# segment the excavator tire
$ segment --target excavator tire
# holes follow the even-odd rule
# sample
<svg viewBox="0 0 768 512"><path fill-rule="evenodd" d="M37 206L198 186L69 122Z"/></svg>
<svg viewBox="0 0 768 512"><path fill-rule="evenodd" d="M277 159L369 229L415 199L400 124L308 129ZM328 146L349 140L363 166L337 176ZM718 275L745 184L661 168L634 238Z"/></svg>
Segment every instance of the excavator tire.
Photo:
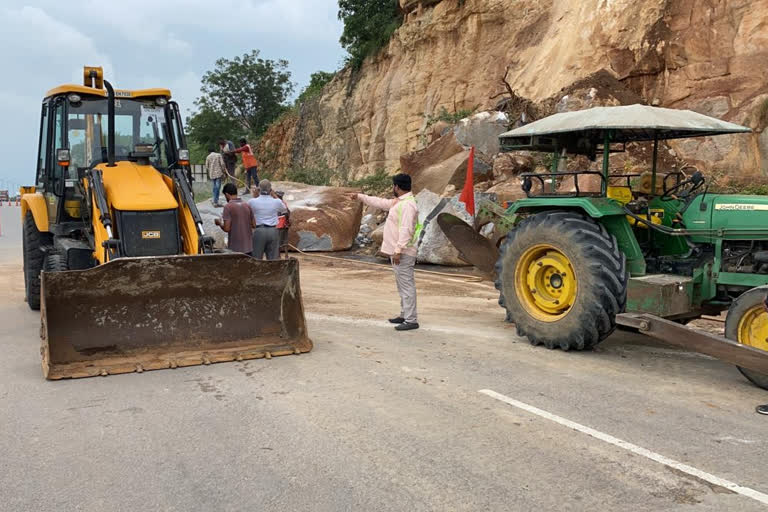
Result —
<svg viewBox="0 0 768 512"><path fill-rule="evenodd" d="M66 256L62 254L56 253L50 253L45 257L44 270L46 272L60 272L68 270L68 264Z"/></svg>
<svg viewBox="0 0 768 512"><path fill-rule="evenodd" d="M534 346L542 344L551 349L581 350L593 347L612 333L616 329L615 315L624 311L626 304L628 275L625 256L619 249L616 239L606 231L604 227L589 217L572 211L549 211L535 214L522 221L508 236L501 248L501 254L496 266L497 278L495 284L501 295L499 302L506 310L508 319L516 325L518 335L527 337Z"/></svg>
<svg viewBox="0 0 768 512"><path fill-rule="evenodd" d="M725 327L725 337L741 344L768 351L768 313L764 308L764 302L768 293L768 287L764 286L746 291L733 302L727 313ZM744 368L737 367L742 374L750 381L757 386L768 390L768 375Z"/></svg>
<svg viewBox="0 0 768 512"><path fill-rule="evenodd" d="M38 230L32 213L28 211L24 218L22 230L23 260L23 265L25 285L25 291L27 302L30 308L35 311L40 310L41 295L40 292L40 274L43 269L44 259L44 253L41 248L51 241L49 233L42 233Z"/></svg>

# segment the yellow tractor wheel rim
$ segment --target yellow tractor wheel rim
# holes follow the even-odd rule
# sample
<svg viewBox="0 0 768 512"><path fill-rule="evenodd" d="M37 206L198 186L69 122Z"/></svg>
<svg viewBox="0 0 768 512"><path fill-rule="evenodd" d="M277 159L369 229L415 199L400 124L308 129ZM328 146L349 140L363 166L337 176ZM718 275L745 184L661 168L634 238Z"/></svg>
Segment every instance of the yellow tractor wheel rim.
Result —
<svg viewBox="0 0 768 512"><path fill-rule="evenodd" d="M738 330L738 342L742 344L763 350L768 351L768 315L761 304L752 308L745 313L739 321Z"/></svg>
<svg viewBox="0 0 768 512"><path fill-rule="evenodd" d="M526 250L517 263L515 269L515 290L518 298L525 309L536 319L547 322L553 322L565 317L575 302L577 293L577 280L570 260L563 252L549 244L538 244Z"/></svg>

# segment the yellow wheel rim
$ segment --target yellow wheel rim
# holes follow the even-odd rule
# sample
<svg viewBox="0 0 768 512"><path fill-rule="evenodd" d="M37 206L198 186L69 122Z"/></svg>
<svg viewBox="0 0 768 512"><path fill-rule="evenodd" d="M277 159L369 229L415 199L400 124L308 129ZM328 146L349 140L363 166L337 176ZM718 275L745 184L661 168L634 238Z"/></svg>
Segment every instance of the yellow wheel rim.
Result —
<svg viewBox="0 0 768 512"><path fill-rule="evenodd" d="M538 244L526 250L517 263L515 269L515 288L517 296L524 308L536 319L547 322L553 322L559 320L568 314L576 299L577 289L577 280L569 258L560 250L550 244Z"/></svg>
<svg viewBox="0 0 768 512"><path fill-rule="evenodd" d="M768 351L768 315L762 305L757 305L746 312L740 320L738 327L738 339L739 343L763 350Z"/></svg>

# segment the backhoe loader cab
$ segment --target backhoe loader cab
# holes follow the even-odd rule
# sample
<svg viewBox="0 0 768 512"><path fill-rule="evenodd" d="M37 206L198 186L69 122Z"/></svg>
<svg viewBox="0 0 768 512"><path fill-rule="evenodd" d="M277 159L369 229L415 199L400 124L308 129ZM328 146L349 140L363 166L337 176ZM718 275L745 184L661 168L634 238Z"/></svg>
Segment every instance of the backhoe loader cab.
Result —
<svg viewBox="0 0 768 512"><path fill-rule="evenodd" d="M179 109L167 89L115 90L99 68L84 68L84 85L63 85L48 91L42 104L35 186L22 188L24 275L29 308L43 310L43 369L48 378L86 376L309 351L311 343L307 337L299 288L297 261L262 263L240 254L215 254L212 238L206 234L192 194L189 156Z"/></svg>
<svg viewBox="0 0 768 512"><path fill-rule="evenodd" d="M42 104L35 188L26 190L22 206L23 217L31 214L44 251L41 264L53 259L67 270L83 270L121 256L159 256L210 252L210 241L196 224L202 224L193 202L188 170L189 158L178 106L167 89L153 89L134 91L115 90L103 78L101 68L86 68L85 85L63 85L48 91ZM37 269L33 264L27 282L28 301L34 310L39 306L36 292ZM186 203L192 206L180 211L179 205Z"/></svg>

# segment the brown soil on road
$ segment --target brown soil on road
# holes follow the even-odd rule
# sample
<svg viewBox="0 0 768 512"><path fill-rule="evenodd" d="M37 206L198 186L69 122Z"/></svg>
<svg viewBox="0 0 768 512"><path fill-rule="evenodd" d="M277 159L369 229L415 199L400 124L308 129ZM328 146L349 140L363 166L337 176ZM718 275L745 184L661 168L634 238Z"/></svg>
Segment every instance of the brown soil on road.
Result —
<svg viewBox="0 0 768 512"><path fill-rule="evenodd" d="M348 260L334 260L300 255L302 292L306 311L312 313L371 319L386 320L399 314L399 300L392 271L385 263L377 267ZM504 323L504 314L498 303L499 295L491 282L473 282L452 274L440 275L416 272L419 321L424 327L431 325L455 325L467 328L493 325L502 328L511 327Z"/></svg>

